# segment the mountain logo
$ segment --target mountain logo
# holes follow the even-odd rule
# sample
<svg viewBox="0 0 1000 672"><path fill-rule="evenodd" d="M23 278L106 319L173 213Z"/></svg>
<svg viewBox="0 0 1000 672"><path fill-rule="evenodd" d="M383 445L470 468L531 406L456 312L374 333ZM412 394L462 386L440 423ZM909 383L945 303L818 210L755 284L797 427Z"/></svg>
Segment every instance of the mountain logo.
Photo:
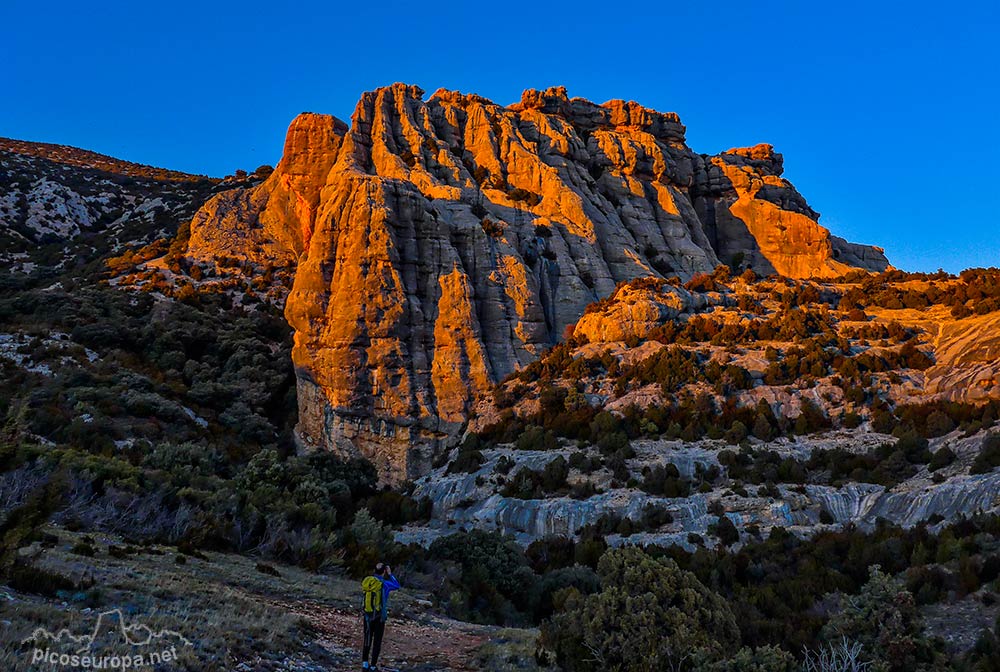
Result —
<svg viewBox="0 0 1000 672"><path fill-rule="evenodd" d="M191 646L192 642L177 631L163 629L156 631L142 623L130 623L120 608L98 613L97 621L89 632L78 635L65 628L54 632L41 627L36 629L21 642L32 646L32 664L47 664L54 667L89 669L138 669L176 660L178 646Z"/></svg>

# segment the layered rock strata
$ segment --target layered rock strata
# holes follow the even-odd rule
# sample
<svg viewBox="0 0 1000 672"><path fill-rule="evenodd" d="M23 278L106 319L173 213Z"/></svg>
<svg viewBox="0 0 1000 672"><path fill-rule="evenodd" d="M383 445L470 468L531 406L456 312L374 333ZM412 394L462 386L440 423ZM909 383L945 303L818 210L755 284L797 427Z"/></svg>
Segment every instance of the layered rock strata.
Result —
<svg viewBox="0 0 1000 672"><path fill-rule="evenodd" d="M426 544L457 529L496 529L526 543L550 536L575 536L583 526L597 524L605 515L642 521L644 508L652 504L669 512L673 521L658 528L623 538L616 534L606 538L610 544L677 544L693 550L689 534L702 535L711 546L717 543L710 531L722 511L745 535L748 526L756 526L765 539L771 528L782 527L804 536L823 530L854 526L868 530L883 520L907 528L934 520L951 522L972 514L994 514L1000 511L1000 471L971 475L968 468L984 442L985 432L969 437L958 432L931 441L932 451L947 446L958 454L958 461L941 471L942 481L937 483L925 469L891 488L869 483L850 482L838 487L812 484L801 487L784 484L769 492L749 486L739 495L726 485L678 498L657 497L635 488L612 486L608 475L571 473L571 481L593 478L602 492L582 500L564 496L525 500L504 495L495 469L500 458L515 463L511 473L523 468L539 471L560 455L566 460L574 450L520 451L507 447L485 452L486 461L474 473L447 473L444 467L417 481L414 496L431 498L434 516L428 523L405 529L399 536L400 541ZM639 456L627 464L637 478L644 465L673 464L684 479L693 477L698 466L725 469L718 461L719 451L733 448L724 443L705 440L697 443L642 441L632 443ZM844 431L759 445L798 460L807 459L813 449L834 447L864 453L892 436Z"/></svg>

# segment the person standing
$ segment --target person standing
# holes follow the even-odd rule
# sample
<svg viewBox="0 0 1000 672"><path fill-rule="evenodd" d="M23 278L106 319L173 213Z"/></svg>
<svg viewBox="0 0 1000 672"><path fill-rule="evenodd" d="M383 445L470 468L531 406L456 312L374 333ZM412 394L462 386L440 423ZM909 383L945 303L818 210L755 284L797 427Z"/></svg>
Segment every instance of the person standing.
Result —
<svg viewBox="0 0 1000 672"><path fill-rule="evenodd" d="M362 590L363 594L362 607L364 627L364 638L362 654L362 669L372 672L378 672L377 665L386 622L388 618L389 594L401 587L388 564L378 562L375 567L373 575L365 578L362 582ZM369 665L369 654L371 661Z"/></svg>

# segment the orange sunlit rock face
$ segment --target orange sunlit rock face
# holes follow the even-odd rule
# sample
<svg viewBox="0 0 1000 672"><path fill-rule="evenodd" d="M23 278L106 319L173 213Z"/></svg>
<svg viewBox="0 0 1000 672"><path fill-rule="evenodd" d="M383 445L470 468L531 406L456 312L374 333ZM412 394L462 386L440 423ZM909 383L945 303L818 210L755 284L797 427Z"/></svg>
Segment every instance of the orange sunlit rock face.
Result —
<svg viewBox="0 0 1000 672"><path fill-rule="evenodd" d="M817 216L802 201L798 209L785 209L778 204L786 201L793 203L801 199L788 181L781 178L782 156L773 152L771 145L762 144L753 147L734 149L712 159L713 166L719 168L736 193L738 198L728 207L731 215L742 224L753 239L747 247L763 257L778 274L795 278L818 277L838 277L851 270L850 266L837 260L830 232L816 222Z"/></svg>
<svg viewBox="0 0 1000 672"><path fill-rule="evenodd" d="M297 267L285 314L295 330L294 361L299 379L300 437L304 445L365 454L391 479L421 474L432 456L463 425L472 402L498 380L534 359L582 315L586 305L611 293L620 281L647 276L691 276L725 263L796 277L836 275L851 267L882 271L888 264L880 249L847 243L817 224L817 215L781 175L781 157L764 144L708 158L686 147L684 127L675 114L655 112L633 102L613 101L600 105L568 96L563 88L525 92L520 103L504 107L478 96L440 90L425 100L419 88L398 84L363 94L348 127L329 115L301 115L291 125L282 162L265 182L251 189L222 192L193 219L189 255L204 262L227 257Z"/></svg>
<svg viewBox="0 0 1000 672"><path fill-rule="evenodd" d="M282 160L266 182L250 189L235 189L219 193L205 204L192 220L188 255L200 261L218 261L222 256L261 263L294 264L310 239L322 189L328 174L336 159L347 127L333 116L307 113L297 116L288 129Z"/></svg>

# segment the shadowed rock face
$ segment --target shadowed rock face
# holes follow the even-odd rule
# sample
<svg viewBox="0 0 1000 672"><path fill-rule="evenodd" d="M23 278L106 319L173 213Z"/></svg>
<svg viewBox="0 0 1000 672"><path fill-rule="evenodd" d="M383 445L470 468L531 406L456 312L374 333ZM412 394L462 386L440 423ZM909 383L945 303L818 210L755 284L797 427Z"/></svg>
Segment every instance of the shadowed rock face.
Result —
<svg viewBox="0 0 1000 672"><path fill-rule="evenodd" d="M399 534L400 541L428 544L438 537L465 528L495 529L514 536L523 544L549 536L575 536L582 526L597 524L603 516L612 515L640 521L645 507L651 504L669 511L673 521L654 532L643 532L628 536L628 544L680 545L694 550L688 535L694 532L714 544L708 528L718 521L719 511L709 504L715 502L739 529L751 524L761 527L764 538L777 525L805 537L823 529L856 526L867 531L883 520L909 529L939 516L947 522L978 513L991 514L1000 510L1000 471L974 475L967 473L969 465L979 451L986 433L965 437L959 432L931 440L932 451L948 444L960 458L940 474L946 478L938 484L924 470L892 487L852 481L839 486L810 484L800 488L783 485L769 495L751 486L745 496L723 487L678 498L658 497L634 488L601 484L602 493L582 499L563 496L524 500L504 495L497 483L495 469L501 457L516 463L510 474L524 467L539 471L559 456L566 460L574 450L521 451L508 447L485 451L486 461L473 473L448 473L444 467L415 482L415 496L431 498L434 518L427 524L412 526ZM653 463L673 464L685 479L694 476L698 465L723 468L718 459L719 451L731 448L725 442L669 443L658 441L632 442L641 457L633 467ZM796 459L805 459L817 448L835 447L861 453L892 437L869 432L845 431L759 445ZM605 538L611 546L626 542L616 534ZM830 515L825 524L821 512Z"/></svg>
<svg viewBox="0 0 1000 672"><path fill-rule="evenodd" d="M478 96L440 90L425 101L419 88L397 84L362 95L349 128L329 115L302 115L292 123L282 162L266 182L252 189L227 192L210 201L193 220L189 256L203 262L234 255L263 264L298 265L285 313L296 332L294 358L299 380L300 437L304 445L367 455L390 478L412 477L428 471L430 456L463 424L473 404L494 382L535 358L581 316L586 305L613 292L617 282L643 276L692 275L737 260L759 272L832 277L854 267L881 271L889 265L880 249L846 243L815 223L818 216L781 175L783 159L766 144L707 157L688 149L679 117L617 100L600 105L567 96L564 88L525 92L521 102L504 108Z"/></svg>

